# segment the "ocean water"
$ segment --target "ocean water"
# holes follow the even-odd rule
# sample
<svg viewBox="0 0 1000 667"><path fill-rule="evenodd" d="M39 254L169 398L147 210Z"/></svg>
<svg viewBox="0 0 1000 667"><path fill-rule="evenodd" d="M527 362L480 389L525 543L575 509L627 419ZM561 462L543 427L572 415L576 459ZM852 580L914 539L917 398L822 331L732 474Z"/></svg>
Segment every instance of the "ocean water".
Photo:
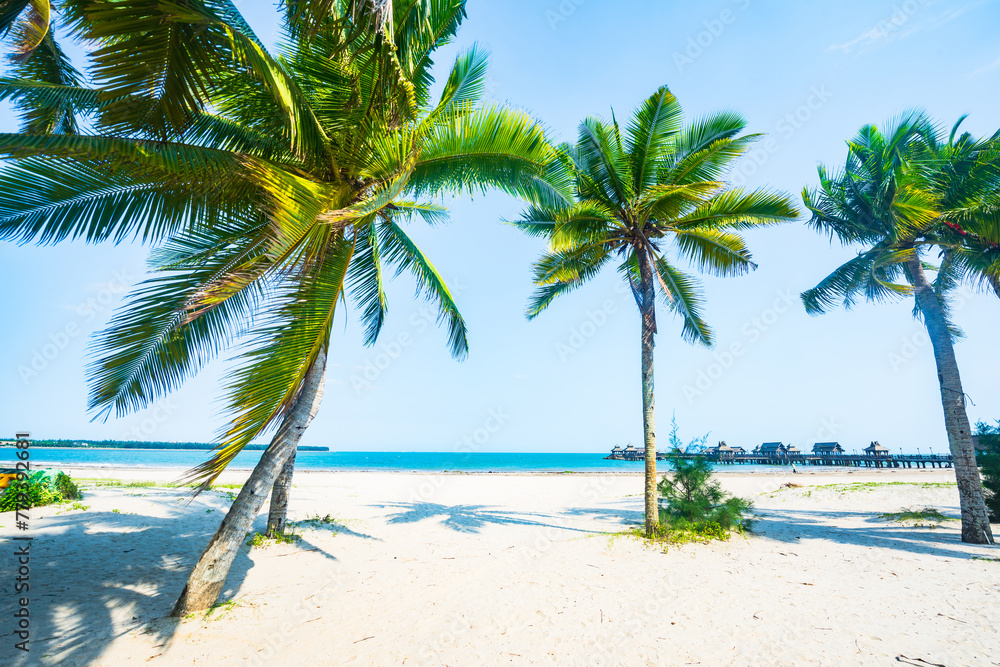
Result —
<svg viewBox="0 0 1000 667"><path fill-rule="evenodd" d="M317 452L299 451L295 466L299 470L350 471L401 471L438 472L447 471L480 472L640 472L644 469L644 462L614 461L604 460L605 453L478 453L456 452ZM209 459L210 451L97 449L36 447L29 450L32 467L172 467L191 468ZM241 452L229 467L239 469L252 469L259 459L261 451ZM748 472L768 470L780 470L782 466L718 466L719 472ZM0 448L0 467L13 467L17 450L9 447ZM668 470L666 461L659 461L658 468Z"/></svg>

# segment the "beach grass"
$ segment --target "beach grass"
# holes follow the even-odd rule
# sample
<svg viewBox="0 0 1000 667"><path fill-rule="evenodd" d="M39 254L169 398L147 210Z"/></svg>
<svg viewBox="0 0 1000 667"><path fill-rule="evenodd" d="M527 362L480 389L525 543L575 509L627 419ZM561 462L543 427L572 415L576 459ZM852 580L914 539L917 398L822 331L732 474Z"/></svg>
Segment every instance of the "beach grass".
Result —
<svg viewBox="0 0 1000 667"><path fill-rule="evenodd" d="M302 539L302 536L290 530L289 531L270 537L262 533L256 532L247 534L247 545L253 548L264 548L278 544L292 544L296 543Z"/></svg>
<svg viewBox="0 0 1000 667"><path fill-rule="evenodd" d="M891 487L913 487L929 489L944 488L957 488L957 482L913 482L891 481L886 482L876 481L840 483L817 485L810 485L786 484L776 490L759 494L774 498L777 493L792 491L799 491L804 497L811 497L813 492L822 490L831 491L841 495L860 492L871 492Z"/></svg>
<svg viewBox="0 0 1000 667"><path fill-rule="evenodd" d="M899 522L912 521L933 521L937 522L948 521L954 521L955 519L945 515L935 508L930 507L926 507L920 510L904 509L898 512L886 513L881 514L880 518L887 521Z"/></svg>

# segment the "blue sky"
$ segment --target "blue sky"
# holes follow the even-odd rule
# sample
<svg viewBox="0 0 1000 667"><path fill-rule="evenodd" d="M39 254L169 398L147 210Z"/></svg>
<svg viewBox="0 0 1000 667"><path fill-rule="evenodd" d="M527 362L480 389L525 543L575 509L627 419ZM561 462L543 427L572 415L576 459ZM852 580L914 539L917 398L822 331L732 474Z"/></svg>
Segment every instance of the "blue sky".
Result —
<svg viewBox="0 0 1000 667"><path fill-rule="evenodd" d="M833 3L669 2L469 0L469 16L456 41L436 58L443 72L458 51L478 42L491 50L490 96L535 113L559 139L572 140L579 121L591 114L625 116L660 85L669 85L690 117L725 108L737 109L750 120L749 130L769 134L733 177L746 187L769 186L795 195L815 183L817 162L836 165L845 159L845 141L867 122L881 123L908 107L922 107L947 125L968 112L965 128L980 136L1000 128L1000 46L995 37L1000 1L851 1ZM531 288L530 267L542 246L500 222L517 216L521 206L510 197L492 194L449 203L453 221L436 229L414 224L412 233L451 285L470 328L471 355L464 363L453 361L426 305L414 300L412 282L400 277L389 288L389 321L375 347L365 348L355 314L337 322L324 405L302 442L342 450L450 450L461 446L486 451L605 451L615 444L641 443L638 314L613 270L562 300L530 323L522 315ZM748 235L759 269L747 277L705 280L707 316L719 342L714 350L692 347L679 339L680 324L661 312L656 357L656 401L660 440L664 444L673 412L686 439L701 434L745 446L778 439L806 448L816 441L837 439L850 451L876 439L893 450L947 450L931 347L906 302L841 310L817 318L806 315L797 296L857 251L831 244L799 222ZM102 328L130 285L142 278L147 248L135 245L28 247L0 244L6 325L0 335L0 430L30 429L37 438L209 440L221 424L219 386L228 366L222 359L152 409L123 419L92 423L86 413L85 365L90 334ZM956 348L973 420L1000 418L996 378L1000 365L1000 301L972 292L961 296L955 317L968 335ZM240 5L266 42L275 40L276 8L248 0ZM16 120L2 108L0 129L14 132Z"/></svg>

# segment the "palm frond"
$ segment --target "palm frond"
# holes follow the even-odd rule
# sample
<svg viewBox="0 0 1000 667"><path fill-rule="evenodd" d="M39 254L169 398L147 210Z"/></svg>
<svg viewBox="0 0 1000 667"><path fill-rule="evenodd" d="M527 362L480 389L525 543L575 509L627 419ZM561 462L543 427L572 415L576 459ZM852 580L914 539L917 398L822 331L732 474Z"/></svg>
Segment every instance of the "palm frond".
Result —
<svg viewBox="0 0 1000 667"><path fill-rule="evenodd" d="M536 290L530 299L526 314L529 319L533 319L549 306L556 297L581 285L598 274L611 257L611 253L601 244L588 244L561 251L546 253L533 267Z"/></svg>
<svg viewBox="0 0 1000 667"><path fill-rule="evenodd" d="M497 189L533 202L557 206L568 201L567 184L553 183L551 176L556 156L540 124L527 114L498 106L489 106L470 113L443 113L424 138L422 148L409 180L411 191L418 196L446 193L484 192L488 189Z"/></svg>
<svg viewBox="0 0 1000 667"><path fill-rule="evenodd" d="M88 368L89 399L88 408L105 417L113 411L118 417L143 408L179 386L247 331L267 292L266 275L257 275L228 290L224 297L215 296L219 281L230 281L232 267L246 263L259 255L259 243L244 225L219 226L186 236L175 245L195 250L195 255L211 253L206 260L197 259L182 269L175 257L173 267L140 284L123 307L118 310L105 330L101 332L91 350L94 360ZM258 222L256 232L260 232L265 223Z"/></svg>
<svg viewBox="0 0 1000 667"><path fill-rule="evenodd" d="M232 415L231 421L219 435L220 444L212 458L189 471L188 478L207 484L214 480L246 445L280 422L284 414L293 406L309 370L320 351L328 348L330 331L337 304L342 298L345 278L354 250L355 242L338 233L329 235L325 261L287 287L281 299L282 305L259 320L260 324L255 329L250 349L238 357L239 366L231 375L227 385L227 412Z"/></svg>
<svg viewBox="0 0 1000 667"><path fill-rule="evenodd" d="M762 189L746 192L741 189L731 189L716 195L706 202L677 220L675 226L679 229L688 229L696 227L711 227L717 229L746 229L781 223L794 219L799 214L790 198L782 193Z"/></svg>
<svg viewBox="0 0 1000 667"><path fill-rule="evenodd" d="M668 307L683 318L682 338L689 343L699 343L711 348L713 342L713 333L701 315L701 310L704 297L696 280L676 268L663 257L658 257L654 261L655 274L659 283L661 296Z"/></svg>
<svg viewBox="0 0 1000 667"><path fill-rule="evenodd" d="M357 227L357 233L360 237L355 249L355 256L349 269L347 283L351 293L361 312L361 317L365 327L365 345L374 345L384 323L388 307L384 287L379 235L375 220L377 216L369 215L366 223Z"/></svg>
<svg viewBox="0 0 1000 667"><path fill-rule="evenodd" d="M452 355L458 359L464 359L468 353L468 334L465 322L450 291L436 268L403 230L390 218L379 223L382 246L381 254L387 262L397 267L397 273L404 271L408 272L417 280L418 294L435 304L439 312L438 323L444 322L448 332L448 344Z"/></svg>
<svg viewBox="0 0 1000 667"><path fill-rule="evenodd" d="M751 259L751 254L744 240L740 235L717 229L694 229L683 231L678 231L675 235L676 241L682 255L690 259L701 271L720 276L733 276L743 274L758 267Z"/></svg>
<svg viewBox="0 0 1000 667"><path fill-rule="evenodd" d="M637 192L642 192L656 179L657 167L664 154L668 141L681 129L682 117L682 110L675 97L664 85L638 107L627 129L627 151L631 165L632 181Z"/></svg>

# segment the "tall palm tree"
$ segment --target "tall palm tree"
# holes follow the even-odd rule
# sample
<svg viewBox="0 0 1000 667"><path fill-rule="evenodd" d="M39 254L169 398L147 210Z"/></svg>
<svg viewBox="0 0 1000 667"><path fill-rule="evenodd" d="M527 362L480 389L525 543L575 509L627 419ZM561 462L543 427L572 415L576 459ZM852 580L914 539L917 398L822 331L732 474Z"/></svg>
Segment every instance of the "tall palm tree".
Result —
<svg viewBox="0 0 1000 667"><path fill-rule="evenodd" d="M95 88L21 80L0 82L1 93L30 107L70 102L98 131L91 134L22 133L0 135L0 152L18 159L0 174L0 238L45 243L78 236L93 242L137 237L160 245L152 258L158 274L141 285L101 337L90 372L90 405L100 417L140 409L176 387L237 340L247 341L227 386L229 423L220 434L218 452L191 474L206 487L249 442L273 430L271 442L194 569L173 612L178 615L210 607L217 598L240 543L319 406L336 305L350 296L360 310L368 342L374 342L385 319L384 263L413 274L427 297L438 304L453 353L461 358L467 347L465 324L439 273L403 230L406 219L415 216L435 223L446 211L427 199L439 194L498 188L541 204L568 198L551 169L555 154L539 124L526 114L502 106L481 104L487 55L477 47L458 57L438 101L430 100L432 53L453 36L464 16L464 0L410 0L393 4L391 41L364 16L333 12L312 32L289 30L288 44L278 58L265 49L230 2L123 0L112 10L102 4L73 0L62 6L77 34L97 46L93 54Z"/></svg>
<svg viewBox="0 0 1000 667"><path fill-rule="evenodd" d="M556 297L583 284L613 260L630 287L641 316L641 384L645 454L645 529L650 537L658 524L653 373L654 334L657 330L654 299L658 293L666 306L683 318L682 336L686 341L712 345L712 333L700 314L704 298L695 279L681 271L664 246L672 240L678 256L715 275L734 276L755 268L744 240L737 231L794 219L796 211L788 196L763 190L750 192L729 188L722 180L727 170L759 135L741 135L747 121L733 111L713 114L684 126L680 104L666 86L659 89L638 107L624 133L617 123L590 117L580 123L577 144L563 147L565 167L572 177L576 196L572 205L532 205L515 224L528 233L549 239L549 249L533 268L537 290L526 311L530 320L543 311Z"/></svg>
<svg viewBox="0 0 1000 667"><path fill-rule="evenodd" d="M907 112L883 128L866 124L848 144L848 156L843 170L831 175L822 165L819 169L820 188L803 190L803 201L812 215L810 225L847 245L861 245L865 249L801 296L808 312L817 315L840 303L850 308L860 297L875 303L913 296L916 313L925 324L933 347L948 438L958 485L962 517L962 540L973 543L990 543L992 538L966 410L964 391L954 351L954 339L959 333L950 319L949 299L957 273L967 255L961 245L948 241L958 220L968 218L980 205L976 193L983 185L978 177L965 178L971 168L987 175L991 168L979 164L968 146L942 145L933 124L920 112ZM934 245L945 249L944 268L931 280L927 272L938 269L923 260Z"/></svg>

